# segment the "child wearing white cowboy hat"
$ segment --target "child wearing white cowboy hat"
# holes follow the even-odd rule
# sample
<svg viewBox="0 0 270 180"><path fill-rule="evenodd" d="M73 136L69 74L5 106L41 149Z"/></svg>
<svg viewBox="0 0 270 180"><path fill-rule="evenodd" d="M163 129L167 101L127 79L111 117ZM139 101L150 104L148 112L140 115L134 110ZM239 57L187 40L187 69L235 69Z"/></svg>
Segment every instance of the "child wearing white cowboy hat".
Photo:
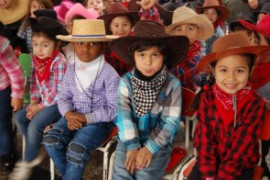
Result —
<svg viewBox="0 0 270 180"><path fill-rule="evenodd" d="M135 25L134 36L124 37L115 40L109 43L110 48L127 63L134 67L132 71L124 75L121 79L118 90L117 111L117 116L115 123L119 130L118 143L115 152L116 156L114 167L114 180L131 179L161 179L169 162L172 149L173 140L176 134L179 130L179 125L181 110L181 86L179 80L167 70L180 62L187 52L189 45L188 39L183 36L170 36L165 33L165 28L159 23L152 21L141 20Z"/></svg>
<svg viewBox="0 0 270 180"><path fill-rule="evenodd" d="M212 24L204 15L200 15L190 8L184 6L176 9L173 14L172 24L166 27L166 32L172 36L177 35L183 35L189 38L190 45L189 50L187 54L184 59L180 63L173 67L171 71L175 76L179 78L181 85L195 91L197 86L196 81L200 79L199 72L195 69L198 63L202 57L201 52L202 51L201 46L201 42L211 37L214 33L214 29Z"/></svg>
<svg viewBox="0 0 270 180"><path fill-rule="evenodd" d="M61 90L58 101L58 107L62 116L54 126L44 137L44 141L45 147L49 155L53 160L63 179L69 179L73 180L82 178L83 173L90 156L90 152L96 149L109 135L113 128L113 121L117 114L117 90L119 82L119 77L116 71L105 60L103 52L104 47L104 43L116 38L118 36L106 35L105 30L105 26L103 20L89 19L81 19L73 21L72 34L67 36L60 35L56 37L63 41L72 42L76 58L73 64L69 65L63 81Z"/></svg>

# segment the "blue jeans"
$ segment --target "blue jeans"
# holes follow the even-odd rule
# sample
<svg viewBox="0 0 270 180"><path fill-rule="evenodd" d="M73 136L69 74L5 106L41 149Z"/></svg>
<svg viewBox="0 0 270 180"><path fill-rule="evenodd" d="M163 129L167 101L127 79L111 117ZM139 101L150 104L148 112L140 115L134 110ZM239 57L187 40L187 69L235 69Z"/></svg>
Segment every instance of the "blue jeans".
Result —
<svg viewBox="0 0 270 180"><path fill-rule="evenodd" d="M14 153L15 149L13 138L12 123L12 116L11 97L11 90L10 86L5 89L0 91L0 156L5 155L10 155Z"/></svg>
<svg viewBox="0 0 270 180"><path fill-rule="evenodd" d="M44 137L44 144L47 151L49 155L53 160L57 169L58 169L62 176L64 180L75 180L79 179L83 176L84 170L88 161L90 157L90 152L94 150L109 136L112 131L113 127L113 123L111 121L110 123L104 122L105 123L88 124L82 127L81 129L73 131L69 130L67 126L67 121L63 116L54 126Z"/></svg>
<svg viewBox="0 0 270 180"><path fill-rule="evenodd" d="M134 180L132 179L141 180L161 180L164 174L170 160L170 158L172 151L172 146L173 145L169 144L161 148L157 153L153 155L152 161L149 167L144 169L135 171L134 175L131 174L126 170L125 163L126 158L127 150L123 143L119 141L118 142L115 153L115 160L114 165L113 180Z"/></svg>
<svg viewBox="0 0 270 180"><path fill-rule="evenodd" d="M35 159L38 153L39 149L41 145L43 132L44 128L52 123L57 121L61 116L58 109L57 105L53 105L45 108L35 115L33 119L29 120L26 116L26 110L29 104L27 104L20 110L16 113L14 118L19 129L26 139L26 143L25 158L24 160L30 162Z"/></svg>

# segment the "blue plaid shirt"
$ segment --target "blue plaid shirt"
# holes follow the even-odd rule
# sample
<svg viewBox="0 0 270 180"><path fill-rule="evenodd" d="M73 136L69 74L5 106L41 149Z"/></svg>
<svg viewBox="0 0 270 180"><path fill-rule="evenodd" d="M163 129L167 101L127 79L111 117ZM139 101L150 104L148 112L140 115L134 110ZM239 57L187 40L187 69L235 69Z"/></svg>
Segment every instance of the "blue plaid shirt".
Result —
<svg viewBox="0 0 270 180"><path fill-rule="evenodd" d="M152 109L145 115L141 117L136 116L135 108L137 108L134 103L132 86L131 82L131 78L133 75L133 71L126 74L121 78L118 90L118 104L117 117L115 123L118 127L119 131L118 132L120 141L124 143L128 150L136 149L141 147L145 145L152 154L153 154L159 151L160 148L172 142L174 137L179 130L179 126L181 110L181 86L179 81L176 77L169 73L166 81L159 93L156 101L153 105Z"/></svg>

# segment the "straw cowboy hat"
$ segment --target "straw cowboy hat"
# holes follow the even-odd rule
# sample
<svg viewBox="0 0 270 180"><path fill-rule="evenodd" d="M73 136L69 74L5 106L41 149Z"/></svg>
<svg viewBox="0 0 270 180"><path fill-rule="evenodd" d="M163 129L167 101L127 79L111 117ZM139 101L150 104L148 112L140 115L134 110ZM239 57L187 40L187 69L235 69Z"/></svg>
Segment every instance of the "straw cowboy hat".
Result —
<svg viewBox="0 0 270 180"><path fill-rule="evenodd" d="M257 25L255 25L243 20L239 20L240 23L245 27L250 30L254 30L268 38L270 38L270 14L266 15L261 19Z"/></svg>
<svg viewBox="0 0 270 180"><path fill-rule="evenodd" d="M233 55L240 54L249 54L253 55L258 59L262 53L263 53L270 50L270 46L251 46L250 40L249 39L246 35L238 33L231 33L233 34L226 35L216 40L213 45L212 53L209 54L203 57L199 63L198 67L197 67L200 71L204 71L205 72L210 73L211 71L209 67L210 63L222 58Z"/></svg>
<svg viewBox="0 0 270 180"><path fill-rule="evenodd" d="M74 20L72 28L72 34L70 35L65 36L61 35L56 36L57 38L63 41L74 42L103 42L110 41L114 39L118 38L118 36L110 35L106 35L105 30L104 20L94 19L77 19L79 20Z"/></svg>
<svg viewBox="0 0 270 180"><path fill-rule="evenodd" d="M156 3L155 6L157 8L161 18L162 19L164 20L164 24L167 25L171 24L172 21L173 11L168 11L165 9L160 5ZM128 9L131 11L139 11L141 7L137 2L139 0L132 0L129 2Z"/></svg>
<svg viewBox="0 0 270 180"><path fill-rule="evenodd" d="M29 5L29 1L31 0L12 0L8 8L0 10L0 22L1 22L5 25L13 23L21 19L26 15L27 15Z"/></svg>
<svg viewBox="0 0 270 180"><path fill-rule="evenodd" d="M106 29L107 34L111 34L110 28L109 27L111 22L115 17L122 16L126 16L130 17L130 18L132 25L133 26L139 19L138 11L129 11L122 3L118 2L117 2L110 6L110 8L108 10L108 14L100 16L98 19L103 19L105 23Z"/></svg>
<svg viewBox="0 0 270 180"><path fill-rule="evenodd" d="M201 7L196 8L197 13L201 14L203 13L205 9L214 8L219 12L220 18L223 22L224 21L229 17L230 12L225 6L221 5L219 0L205 0L203 6Z"/></svg>
<svg viewBox="0 0 270 180"><path fill-rule="evenodd" d="M70 8L72 9L69 9L65 16L65 21L66 25L69 21L71 21L72 18L77 15L84 17L86 19L96 19L99 15L97 11L96 11L92 8L86 9L81 3L77 3L75 4Z"/></svg>
<svg viewBox="0 0 270 180"><path fill-rule="evenodd" d="M156 22L152 21L145 20L141 20L136 23L134 30L134 36L122 37L115 40L109 43L109 47L124 61L129 65L134 66L135 64L133 57L129 54L129 46L138 41L157 42L161 42L167 44L168 50L166 64L169 69L173 67L181 61L186 54L189 48L189 41L187 37L183 36L170 36L166 34L164 26Z"/></svg>
<svg viewBox="0 0 270 180"><path fill-rule="evenodd" d="M172 34L172 32L176 26L183 24L194 24L198 26L203 32L201 36L198 38L202 41L207 39L211 37L214 33L214 29L213 25L209 19L205 16L201 14L197 14L195 11L190 8L183 6L178 8L174 11L172 20L172 24L168 26L166 26L166 31L168 34Z"/></svg>

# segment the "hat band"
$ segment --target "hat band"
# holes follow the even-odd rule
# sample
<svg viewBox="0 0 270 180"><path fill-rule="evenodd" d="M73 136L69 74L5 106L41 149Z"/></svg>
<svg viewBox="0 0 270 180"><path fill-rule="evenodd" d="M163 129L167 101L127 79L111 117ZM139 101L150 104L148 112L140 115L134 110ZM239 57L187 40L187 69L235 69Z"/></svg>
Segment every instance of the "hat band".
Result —
<svg viewBox="0 0 270 180"><path fill-rule="evenodd" d="M72 37L85 37L98 38L106 38L106 35L72 35Z"/></svg>

